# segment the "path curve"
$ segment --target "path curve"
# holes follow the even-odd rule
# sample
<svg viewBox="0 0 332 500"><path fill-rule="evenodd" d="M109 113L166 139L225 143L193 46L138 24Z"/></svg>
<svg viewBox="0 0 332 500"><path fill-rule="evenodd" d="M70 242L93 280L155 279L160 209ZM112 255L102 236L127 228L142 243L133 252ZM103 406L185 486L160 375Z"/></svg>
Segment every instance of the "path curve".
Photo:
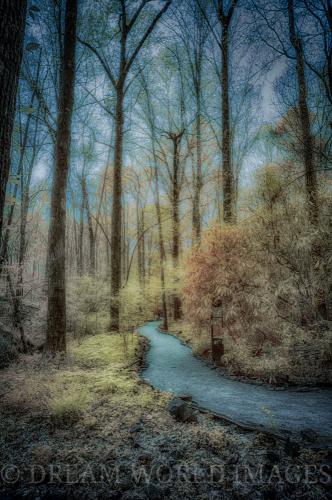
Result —
<svg viewBox="0 0 332 500"><path fill-rule="evenodd" d="M332 389L316 389L305 392L292 388L280 391L272 390L266 386L260 386L230 379L219 373L203 361L193 356L190 348L182 344L180 340L173 336L158 332L159 322L151 322L139 328L139 333L149 340L150 347L146 355L146 366L142 372L142 378L158 389L178 395L183 394L191 395L194 401L203 408L242 424L257 427L263 427L285 434L297 434L302 430L310 428L332 443Z"/></svg>

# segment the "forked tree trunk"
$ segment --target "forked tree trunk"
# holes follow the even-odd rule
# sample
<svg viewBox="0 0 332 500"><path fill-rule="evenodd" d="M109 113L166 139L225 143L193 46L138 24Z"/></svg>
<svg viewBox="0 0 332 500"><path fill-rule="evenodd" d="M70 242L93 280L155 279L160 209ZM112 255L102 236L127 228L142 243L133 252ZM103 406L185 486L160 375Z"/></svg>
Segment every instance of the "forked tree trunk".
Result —
<svg viewBox="0 0 332 500"><path fill-rule="evenodd" d="M10 170L11 158L11 144L15 114L16 100L19 75L22 57L24 36L26 20L27 0L1 0L0 5L0 107L1 111L0 130L0 241L1 241L6 190Z"/></svg>
<svg viewBox="0 0 332 500"><path fill-rule="evenodd" d="M121 206L122 184L122 160L123 138L124 112L123 108L125 93L125 83L131 67L149 36L150 36L159 20L168 9L171 4L171 0L167 0L163 2L163 6L148 25L142 36L133 47L130 56L127 47L127 38L134 27L144 8L149 2L144 1L140 2L134 11L130 20L127 10L127 1L121 0L120 4L121 12L119 20L119 32L120 36L119 51L119 73L117 78L113 75L113 70L99 51L87 42L80 41L86 46L97 56L103 67L116 93L115 120L115 136L113 177L111 239L111 290L110 313L110 330L118 332L120 328L120 308L119 295L121 284L121 254L122 246L121 241L122 237Z"/></svg>
<svg viewBox="0 0 332 500"><path fill-rule="evenodd" d="M66 0L64 50L61 65L61 75L59 101L58 120L55 149L55 169L52 189L51 212L48 246L48 307L47 314L46 351L53 353L66 351L66 297L65 264L66 194L69 166L71 134L71 125L74 97L75 61L77 14L77 0Z"/></svg>

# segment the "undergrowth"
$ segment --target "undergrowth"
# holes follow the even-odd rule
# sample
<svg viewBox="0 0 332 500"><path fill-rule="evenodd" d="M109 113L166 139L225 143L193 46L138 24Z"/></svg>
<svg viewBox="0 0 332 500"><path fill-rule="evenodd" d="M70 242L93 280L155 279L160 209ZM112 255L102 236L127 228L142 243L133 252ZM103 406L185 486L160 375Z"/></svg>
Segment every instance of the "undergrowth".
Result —
<svg viewBox="0 0 332 500"><path fill-rule="evenodd" d="M40 355L26 356L21 364L15 365L8 369L8 376L12 386L6 397L6 402L13 408L38 413L41 407L45 409L51 426L62 428L84 422L88 428L94 427L93 408L101 402L110 410L122 407L127 408L134 413L156 402L156 395L149 387L141 382L135 368L139 360L140 341L137 334L98 334L93 336L85 337L79 342L72 340L69 344L66 359L56 362L44 358Z"/></svg>

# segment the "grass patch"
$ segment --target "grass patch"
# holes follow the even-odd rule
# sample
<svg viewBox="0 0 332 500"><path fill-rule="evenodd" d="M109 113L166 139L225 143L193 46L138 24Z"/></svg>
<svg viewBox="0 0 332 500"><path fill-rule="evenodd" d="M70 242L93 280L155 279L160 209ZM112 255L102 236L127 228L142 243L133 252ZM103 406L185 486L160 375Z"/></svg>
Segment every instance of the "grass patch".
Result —
<svg viewBox="0 0 332 500"><path fill-rule="evenodd" d="M85 368L110 367L118 367L124 364L129 364L135 361L135 350L138 345L138 339L136 335L126 334L123 335L119 334L115 335L105 334L101 334L86 338L79 346L72 342L69 347L69 353L76 363Z"/></svg>
<svg viewBox="0 0 332 500"><path fill-rule="evenodd" d="M49 408L51 412L51 418L52 422L55 426L70 425L78 421L81 417L83 412L87 407L90 401L90 394L86 391L79 390L77 393L77 388L73 386L73 389L64 394L62 393L51 397L49 401Z"/></svg>
<svg viewBox="0 0 332 500"><path fill-rule="evenodd" d="M29 413L38 416L41 410L48 413L51 425L55 427L63 428L70 426L82 425L88 429L100 426L100 414L104 415L105 419L119 410L134 420L140 416L142 412L158 406L164 399L141 381L135 369L139 354L139 336L130 334L125 337L121 334L113 335L101 333L90 337L84 337L80 343L74 340L68 343L68 356L60 363L54 363L40 356L25 357L25 361L7 370L7 378L10 382L11 389L6 396L6 405L17 411ZM98 413L97 421L94 419Z"/></svg>
<svg viewBox="0 0 332 500"><path fill-rule="evenodd" d="M104 404L114 407L121 406L131 408L143 408L156 401L156 396L150 388L140 382L137 374L128 370L136 361L140 338L136 335L120 335L100 334L91 337L87 337L79 344L73 340L68 347L68 354L70 361L70 367L59 371L51 388L48 404L53 424L60 427L66 424L72 424L80 420L87 423L87 427L93 428L96 424L95 420L91 426L89 412L92 404L102 399Z"/></svg>

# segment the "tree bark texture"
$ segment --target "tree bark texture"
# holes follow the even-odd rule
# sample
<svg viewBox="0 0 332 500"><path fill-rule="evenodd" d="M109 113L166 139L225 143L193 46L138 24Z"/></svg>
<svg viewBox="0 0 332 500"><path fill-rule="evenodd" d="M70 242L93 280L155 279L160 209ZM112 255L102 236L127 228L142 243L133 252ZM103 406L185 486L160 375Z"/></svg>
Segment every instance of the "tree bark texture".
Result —
<svg viewBox="0 0 332 500"><path fill-rule="evenodd" d="M172 184L172 254L173 264L175 275L179 264L180 242L180 230L179 207L180 188L179 169L179 164L180 144L184 133L184 129L178 133L168 133L168 137L171 139L173 146L173 161ZM181 300L178 294L175 292L173 296L173 316L176 321L181 318Z"/></svg>
<svg viewBox="0 0 332 500"><path fill-rule="evenodd" d="M66 351L66 298L65 265L66 193L69 168L71 133L71 125L74 97L75 64L77 13L77 0L66 0L64 44L64 49L62 61L58 117L55 151L55 169L52 189L51 208L51 214L48 245L49 268L48 273L48 301L47 324L46 350L52 353Z"/></svg>
<svg viewBox="0 0 332 500"><path fill-rule="evenodd" d="M221 51L222 57L222 73L221 77L222 83L222 161L223 195L223 218L225 223L235 223L235 208L234 185L234 175L232 165L232 157L230 113L229 90L229 20L222 20L222 27Z"/></svg>
<svg viewBox="0 0 332 500"><path fill-rule="evenodd" d="M0 5L0 108L2 113L0 123L0 240L2 232L6 190L11 162L11 144L15 114L16 100L21 62L22 58L27 6L27 0L1 0Z"/></svg>
<svg viewBox="0 0 332 500"><path fill-rule="evenodd" d="M111 259L111 292L110 315L110 327L111 331L119 331L120 325L120 312L119 293L121 285L121 260L122 210L121 195L122 197L122 163L123 141L123 134L124 116L123 112L124 90L124 81L120 80L117 89L116 111L115 120L116 124L115 135L114 161L113 178L112 220L111 221L111 246L112 250Z"/></svg>

